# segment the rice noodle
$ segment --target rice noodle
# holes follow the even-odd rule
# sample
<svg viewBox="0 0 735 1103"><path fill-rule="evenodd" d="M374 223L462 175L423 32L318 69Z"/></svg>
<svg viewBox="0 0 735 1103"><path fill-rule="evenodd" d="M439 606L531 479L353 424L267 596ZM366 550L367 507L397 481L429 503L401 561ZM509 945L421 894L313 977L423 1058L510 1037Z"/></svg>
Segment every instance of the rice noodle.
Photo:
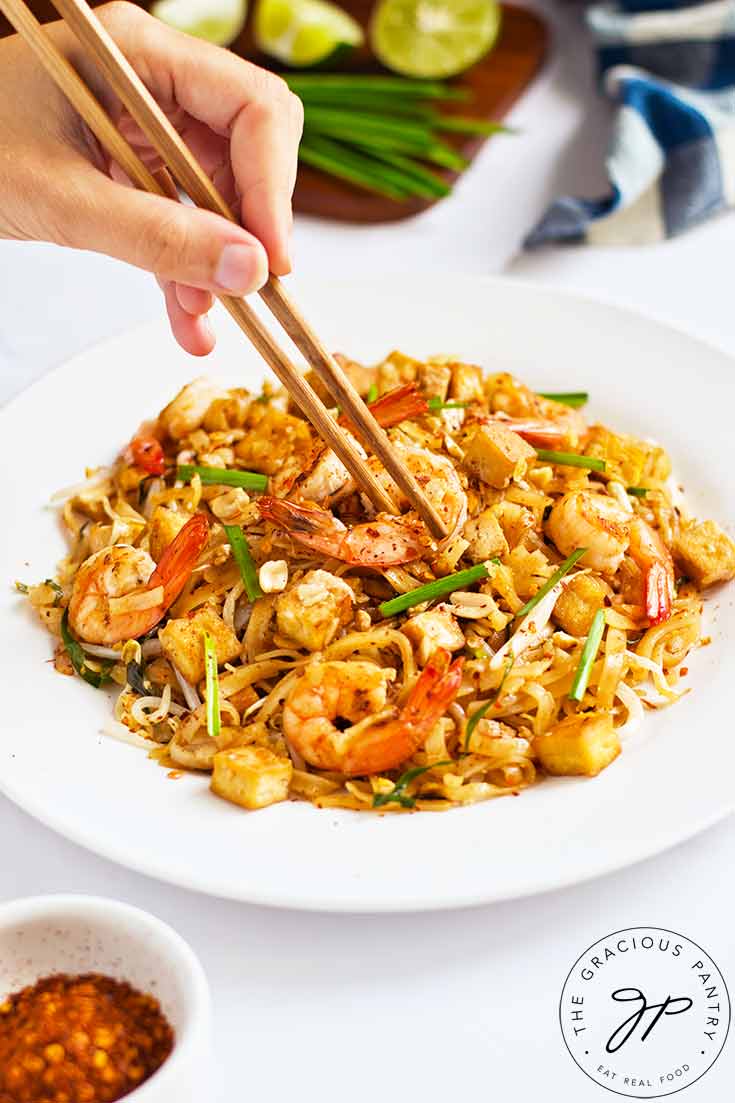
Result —
<svg viewBox="0 0 735 1103"><path fill-rule="evenodd" d="M175 664L171 662L171 665L180 687L188 708L193 711L199 708L202 703L196 690L186 679Z"/></svg>
<svg viewBox="0 0 735 1103"><path fill-rule="evenodd" d="M628 717L625 723L621 725L616 729L619 738L624 738L633 734L644 721L644 709L641 701L633 688L621 680L616 689L616 695L622 702L628 713Z"/></svg>
<svg viewBox="0 0 735 1103"><path fill-rule="evenodd" d="M85 652L96 657L104 659L110 659L118 662L122 660L122 651L100 645L90 644L79 640L80 645Z"/></svg>

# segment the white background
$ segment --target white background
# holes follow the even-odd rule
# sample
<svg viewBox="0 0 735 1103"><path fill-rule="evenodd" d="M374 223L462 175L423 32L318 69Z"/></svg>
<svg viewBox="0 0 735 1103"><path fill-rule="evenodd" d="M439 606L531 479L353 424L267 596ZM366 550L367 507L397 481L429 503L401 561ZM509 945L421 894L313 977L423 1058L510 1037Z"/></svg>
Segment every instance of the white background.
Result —
<svg viewBox="0 0 735 1103"><path fill-rule="evenodd" d="M395 1098L535 1098L576 1103L613 1098L584 1077L565 1051L558 1025L558 1000L567 970L585 947L613 930L640 924L672 928L705 946L735 989L734 893L735 823L731 820L661 857L589 884L534 899L461 912L372 918L277 912L199 897L124 871L57 837L0 797L0 900L55 890L107 894L147 908L176 927L200 954L211 984L215 1004L216 1078L209 1098L214 1101L294 1097L371 1103L379 1093ZM520 256L520 241L554 195L564 192L597 195L605 189L601 166L609 127L608 109L595 96L590 47L576 6L539 4L555 27L553 60L509 118L521 133L491 142L449 200L414 221L380 228L355 228L299 219L295 253L300 274L420 271L505 272L629 304L684 326L735 353L732 298L735 216L723 216L680 240L642 249L570 248ZM0 402L67 357L105 337L157 315L162 308L157 287L147 276L92 254L72 254L47 246L2 242L0 246ZM719 1103L731 1094L735 1060L732 1039L709 1075L686 1091L687 1100ZM61 411L73 431L83 431L83 412ZM705 755L692 784L706 787L709 765ZM22 464L22 457L3 456L1 462Z"/></svg>

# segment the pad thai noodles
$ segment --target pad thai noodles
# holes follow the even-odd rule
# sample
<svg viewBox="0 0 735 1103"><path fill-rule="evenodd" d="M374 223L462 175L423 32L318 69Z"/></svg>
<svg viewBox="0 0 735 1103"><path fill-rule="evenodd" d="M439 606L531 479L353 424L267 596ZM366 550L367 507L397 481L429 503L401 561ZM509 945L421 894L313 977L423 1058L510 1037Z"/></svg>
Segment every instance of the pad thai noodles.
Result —
<svg viewBox="0 0 735 1103"><path fill-rule="evenodd" d="M281 392L266 385L259 395L201 378L185 386L155 420L143 424L112 465L88 470L85 481L55 496L71 546L54 579L36 585L18 584L56 640L55 669L116 692L110 729L142 743L169 769L209 772L213 792L248 809L289 798L356 810L438 810L522 791L548 775L596 775L613 761L647 710L669 706L684 692L687 655L701 643L702 591L735 576L735 543L713 522L688 515L663 447L584 419L585 394L540 395L508 373L491 374L444 356L420 362L395 351L375 368L339 359L445 524L448 536L437 543L337 408L331 413L395 501L396 513L376 513L342 464ZM309 379L329 405L318 379Z"/></svg>

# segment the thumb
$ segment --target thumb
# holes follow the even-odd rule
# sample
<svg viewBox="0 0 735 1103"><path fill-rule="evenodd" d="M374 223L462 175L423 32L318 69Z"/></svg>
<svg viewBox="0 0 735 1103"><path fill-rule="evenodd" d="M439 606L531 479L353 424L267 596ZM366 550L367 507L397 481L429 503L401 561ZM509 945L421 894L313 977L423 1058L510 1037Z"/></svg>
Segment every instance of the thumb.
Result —
<svg viewBox="0 0 735 1103"><path fill-rule="evenodd" d="M75 247L104 253L154 273L160 278L215 292L245 295L257 290L265 284L268 276L268 259L264 248L257 239L239 226L214 213L136 190L97 174L94 186L94 204L81 203L68 215L71 224L67 226L67 243Z"/></svg>

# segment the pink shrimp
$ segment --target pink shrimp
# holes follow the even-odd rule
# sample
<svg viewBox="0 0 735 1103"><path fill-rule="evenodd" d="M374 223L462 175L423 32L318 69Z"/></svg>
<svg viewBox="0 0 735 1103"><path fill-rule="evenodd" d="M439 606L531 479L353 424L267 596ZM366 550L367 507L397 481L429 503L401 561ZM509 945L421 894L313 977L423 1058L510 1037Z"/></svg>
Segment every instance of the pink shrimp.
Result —
<svg viewBox="0 0 735 1103"><path fill-rule="evenodd" d="M108 646L121 641L141 637L157 624L181 592L209 538L209 522L203 514L195 514L179 532L164 553L157 566L148 553L142 549L122 544L104 548L89 557L80 567L75 577L69 605L69 624L76 636L84 642Z"/></svg>
<svg viewBox="0 0 735 1103"><path fill-rule="evenodd" d="M354 565L381 567L393 566L412 561L425 554L429 545L425 528L419 520L408 516L396 517L386 514L379 514L371 521L348 528L329 511L267 496L257 499L262 517L286 531L290 537L306 547Z"/></svg>
<svg viewBox="0 0 735 1103"><path fill-rule="evenodd" d="M397 715L370 723L368 719L386 709L387 685L394 678L394 672L367 661L333 661L310 664L292 688L283 706L283 732L293 747L309 764L319 769L332 770L347 776L362 776L394 769L416 752L457 695L462 681L462 658L451 662L450 652L440 648L435 651ZM351 725L345 728L337 721L346 721Z"/></svg>

